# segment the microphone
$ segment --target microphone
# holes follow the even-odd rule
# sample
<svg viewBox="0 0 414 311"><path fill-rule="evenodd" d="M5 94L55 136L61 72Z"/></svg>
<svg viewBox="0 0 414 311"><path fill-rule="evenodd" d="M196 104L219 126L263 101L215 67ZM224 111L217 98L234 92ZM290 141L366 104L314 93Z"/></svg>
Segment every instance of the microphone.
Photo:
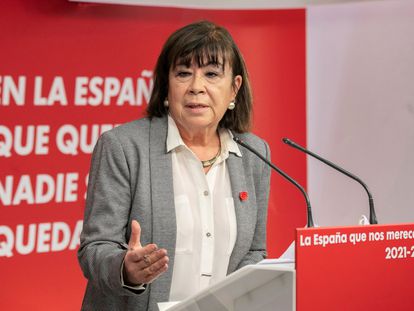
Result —
<svg viewBox="0 0 414 311"><path fill-rule="evenodd" d="M282 141L286 144L299 150L315 158L329 166L351 178L358 182L364 188L368 195L369 200L370 218L370 224L378 224L374 207L374 203L373 198L368 188L364 182L361 179L342 168L335 164L310 151L301 146L287 138L283 138Z"/></svg>
<svg viewBox="0 0 414 311"><path fill-rule="evenodd" d="M234 136L233 139L235 142L244 147L253 153L257 156L263 161L267 164L278 173L295 186L300 190L304 197L306 202L307 208L307 227L309 228L314 227L314 225L311 206L309 198L306 192L303 187L299 184L292 178L264 157L257 151L238 137Z"/></svg>

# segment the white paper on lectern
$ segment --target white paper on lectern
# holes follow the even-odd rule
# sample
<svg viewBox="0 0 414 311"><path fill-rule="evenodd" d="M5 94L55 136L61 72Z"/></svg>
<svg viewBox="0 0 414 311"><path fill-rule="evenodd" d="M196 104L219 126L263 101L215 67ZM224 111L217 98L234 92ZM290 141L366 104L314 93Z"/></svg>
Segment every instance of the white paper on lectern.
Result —
<svg viewBox="0 0 414 311"><path fill-rule="evenodd" d="M158 307L159 311L167 311L173 306L179 303L181 301L175 301L173 302L164 302L158 303Z"/></svg>

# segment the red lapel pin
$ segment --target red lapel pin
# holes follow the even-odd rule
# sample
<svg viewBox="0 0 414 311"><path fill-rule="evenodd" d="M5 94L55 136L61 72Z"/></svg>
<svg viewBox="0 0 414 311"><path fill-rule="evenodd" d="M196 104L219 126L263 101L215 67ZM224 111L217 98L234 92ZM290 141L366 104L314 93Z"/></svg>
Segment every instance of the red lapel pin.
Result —
<svg viewBox="0 0 414 311"><path fill-rule="evenodd" d="M242 202L247 200L248 198L248 192L244 191L243 191L239 193L239 197Z"/></svg>

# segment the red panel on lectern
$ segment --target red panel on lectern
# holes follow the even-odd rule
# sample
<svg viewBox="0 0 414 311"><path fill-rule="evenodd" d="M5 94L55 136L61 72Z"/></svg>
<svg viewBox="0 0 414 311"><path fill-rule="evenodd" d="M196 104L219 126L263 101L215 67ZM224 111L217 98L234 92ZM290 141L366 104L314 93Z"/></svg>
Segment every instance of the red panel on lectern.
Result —
<svg viewBox="0 0 414 311"><path fill-rule="evenodd" d="M413 292L414 284L414 224L403 224L399 225L380 225L364 226L297 229L296 244L297 298L297 311L312 310L413 310L414 300Z"/></svg>

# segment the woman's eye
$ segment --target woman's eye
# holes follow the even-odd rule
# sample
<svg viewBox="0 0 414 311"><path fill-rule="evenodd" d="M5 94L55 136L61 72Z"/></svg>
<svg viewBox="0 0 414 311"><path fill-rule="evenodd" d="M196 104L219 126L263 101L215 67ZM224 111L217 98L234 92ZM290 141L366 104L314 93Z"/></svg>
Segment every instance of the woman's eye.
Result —
<svg viewBox="0 0 414 311"><path fill-rule="evenodd" d="M208 78L214 78L218 76L218 73L217 72L209 71L211 72L207 72L206 75Z"/></svg>
<svg viewBox="0 0 414 311"><path fill-rule="evenodd" d="M186 77L190 76L192 74L189 72L184 71L180 71L176 73L176 76L179 77L183 78Z"/></svg>

